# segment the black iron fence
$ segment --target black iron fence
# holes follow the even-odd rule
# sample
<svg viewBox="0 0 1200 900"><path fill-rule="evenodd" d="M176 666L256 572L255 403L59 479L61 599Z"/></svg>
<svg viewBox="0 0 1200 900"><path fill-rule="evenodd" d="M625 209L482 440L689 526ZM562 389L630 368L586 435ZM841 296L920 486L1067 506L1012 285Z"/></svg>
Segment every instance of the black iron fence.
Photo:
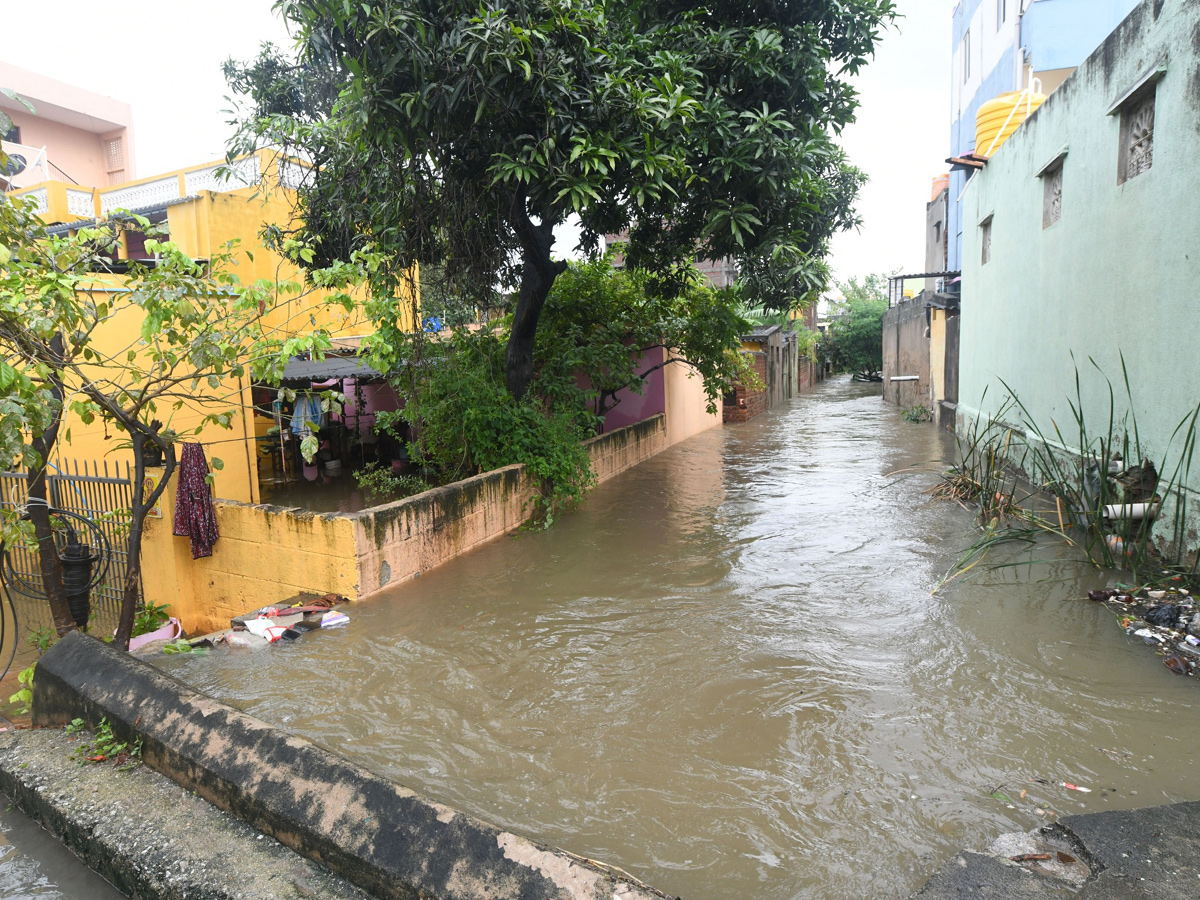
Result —
<svg viewBox="0 0 1200 900"><path fill-rule="evenodd" d="M91 592L91 631L98 636L111 633L117 624L128 566L127 540L133 481L131 464L67 461L51 467L47 478L49 506L74 514L94 523L107 539L110 556L106 577ZM46 600L17 595L12 596L20 621L21 639L31 631L41 628L53 628L53 620ZM13 572L28 585L40 588L42 583L37 552L24 546L6 546ZM28 499L26 474L22 472L0 472L0 509L23 510Z"/></svg>

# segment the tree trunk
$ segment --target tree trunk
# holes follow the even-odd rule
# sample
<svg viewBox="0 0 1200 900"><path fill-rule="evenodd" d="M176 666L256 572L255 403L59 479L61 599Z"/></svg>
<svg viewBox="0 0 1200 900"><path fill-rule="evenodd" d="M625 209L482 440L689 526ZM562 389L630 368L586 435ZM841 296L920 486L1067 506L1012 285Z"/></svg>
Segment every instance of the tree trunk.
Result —
<svg viewBox="0 0 1200 900"><path fill-rule="evenodd" d="M61 424L64 393L60 384L51 378L51 390L58 404L58 411L51 426L40 436L30 440L31 447L38 454L39 463L27 472L28 512L34 528L39 550L39 563L44 586L56 631L59 637L77 628L66 597L61 564L54 538L49 511L48 487L46 477L49 457L55 447ZM51 351L62 354L63 342L61 335L55 335L50 342Z"/></svg>
<svg viewBox="0 0 1200 900"><path fill-rule="evenodd" d="M127 570L123 591L119 620L113 644L118 649L127 651L136 614L140 591L141 560L140 556L145 522L148 513L163 493L176 465L175 447L155 435L151 436L135 430L131 433L135 463L135 472L131 503L131 520L127 543ZM158 444L164 451L164 473L157 487L149 496L144 497L145 483L145 468L142 451L148 438Z"/></svg>
<svg viewBox="0 0 1200 900"><path fill-rule="evenodd" d="M513 223L522 244L523 252L522 274L510 337L506 349L506 381L509 392L517 401L523 398L533 378L533 353L539 317L556 277L568 268L566 262L553 262L550 253L553 243L553 222L546 221L534 226L523 209L515 209Z"/></svg>

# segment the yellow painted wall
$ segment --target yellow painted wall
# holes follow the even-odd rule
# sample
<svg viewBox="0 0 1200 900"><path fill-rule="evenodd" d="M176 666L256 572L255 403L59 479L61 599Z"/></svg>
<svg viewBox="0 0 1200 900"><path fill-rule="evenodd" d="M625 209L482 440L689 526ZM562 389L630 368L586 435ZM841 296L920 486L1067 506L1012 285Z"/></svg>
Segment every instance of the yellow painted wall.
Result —
<svg viewBox="0 0 1200 900"><path fill-rule="evenodd" d="M703 378L694 368L684 363L673 363L663 368L665 396L666 445L672 445L702 431L722 425L721 398L717 399L717 406L713 413L708 412Z"/></svg>
<svg viewBox="0 0 1200 900"><path fill-rule="evenodd" d="M930 378L931 408L937 412L939 402L945 399L945 349L946 317L945 310L930 307Z"/></svg>
<svg viewBox="0 0 1200 900"><path fill-rule="evenodd" d="M340 514L312 514L257 505L218 501L216 515L220 536L212 556L194 560L191 555L189 538L172 535L172 517L175 504L175 478L171 481L161 502L164 518L148 520L143 551L143 582L146 601L166 604L191 635L228 628L231 617L303 592L326 593L332 591L351 597L357 596L357 565L353 520Z"/></svg>
<svg viewBox="0 0 1200 900"><path fill-rule="evenodd" d="M300 268L263 246L259 234L267 222L287 226L293 221L294 192L283 188L251 186L231 190L203 191L185 199L185 173L218 165L212 162L173 173L178 177L180 199L167 205L168 236L188 255L209 260L226 250L227 241L237 241L230 270L244 286L266 278L270 282L303 282ZM249 503L259 502L256 435L264 433L273 423L253 415L249 379L227 379L216 389L200 388L220 402L211 404L189 403L177 411L161 406L155 416L180 434L195 428L207 412L236 411L230 430L208 425L200 435L184 438L204 444L208 457L221 459L224 469L215 473L214 490L217 497ZM360 315L325 303L328 292L302 289L300 293L283 295L284 302L267 317L267 325L286 337L322 328L337 337L360 337L369 333L369 323ZM121 468L132 461L132 451L118 446L127 442L127 436L97 422L87 426L70 413L64 419L64 433L69 430L71 441L60 444L54 464L61 466L68 460L108 462ZM95 341L104 352L136 347L142 319L136 309L120 304L124 292L120 277L102 282L118 313L97 332ZM49 203L47 221L69 221L75 218L65 214L67 186L53 181L45 185ZM263 150L258 157L265 185L274 185L278 157ZM98 195L170 179L171 172L95 191ZM418 313L411 294L398 299L415 328Z"/></svg>

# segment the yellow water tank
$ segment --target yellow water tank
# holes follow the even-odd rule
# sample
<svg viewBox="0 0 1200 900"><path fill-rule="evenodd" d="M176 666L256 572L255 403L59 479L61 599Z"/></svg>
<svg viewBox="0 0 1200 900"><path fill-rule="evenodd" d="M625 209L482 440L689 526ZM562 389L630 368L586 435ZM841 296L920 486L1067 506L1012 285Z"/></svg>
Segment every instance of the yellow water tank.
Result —
<svg viewBox="0 0 1200 900"><path fill-rule="evenodd" d="M938 196L942 191L947 189L949 185L949 174L947 173L935 177L932 182L932 190L931 201L936 200Z"/></svg>
<svg viewBox="0 0 1200 900"><path fill-rule="evenodd" d="M1047 97L1043 94L1029 91L1003 93L982 105L977 114L975 156L987 158L1006 141L1034 110L1040 107Z"/></svg>

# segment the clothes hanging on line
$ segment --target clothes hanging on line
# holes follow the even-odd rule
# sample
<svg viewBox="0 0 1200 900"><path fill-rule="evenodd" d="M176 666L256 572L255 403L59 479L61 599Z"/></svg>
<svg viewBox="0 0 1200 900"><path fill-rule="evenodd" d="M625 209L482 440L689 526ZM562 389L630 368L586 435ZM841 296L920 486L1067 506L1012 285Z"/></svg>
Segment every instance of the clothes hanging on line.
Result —
<svg viewBox="0 0 1200 900"><path fill-rule="evenodd" d="M189 443L182 445L179 467L173 529L173 535L189 537L193 559L211 556L219 535L211 489L206 477L209 469L203 448L200 444Z"/></svg>
<svg viewBox="0 0 1200 900"><path fill-rule="evenodd" d="M321 407L321 399L317 396L306 392L296 396L291 423L291 430L296 436L305 437L320 429L324 424L324 414Z"/></svg>

